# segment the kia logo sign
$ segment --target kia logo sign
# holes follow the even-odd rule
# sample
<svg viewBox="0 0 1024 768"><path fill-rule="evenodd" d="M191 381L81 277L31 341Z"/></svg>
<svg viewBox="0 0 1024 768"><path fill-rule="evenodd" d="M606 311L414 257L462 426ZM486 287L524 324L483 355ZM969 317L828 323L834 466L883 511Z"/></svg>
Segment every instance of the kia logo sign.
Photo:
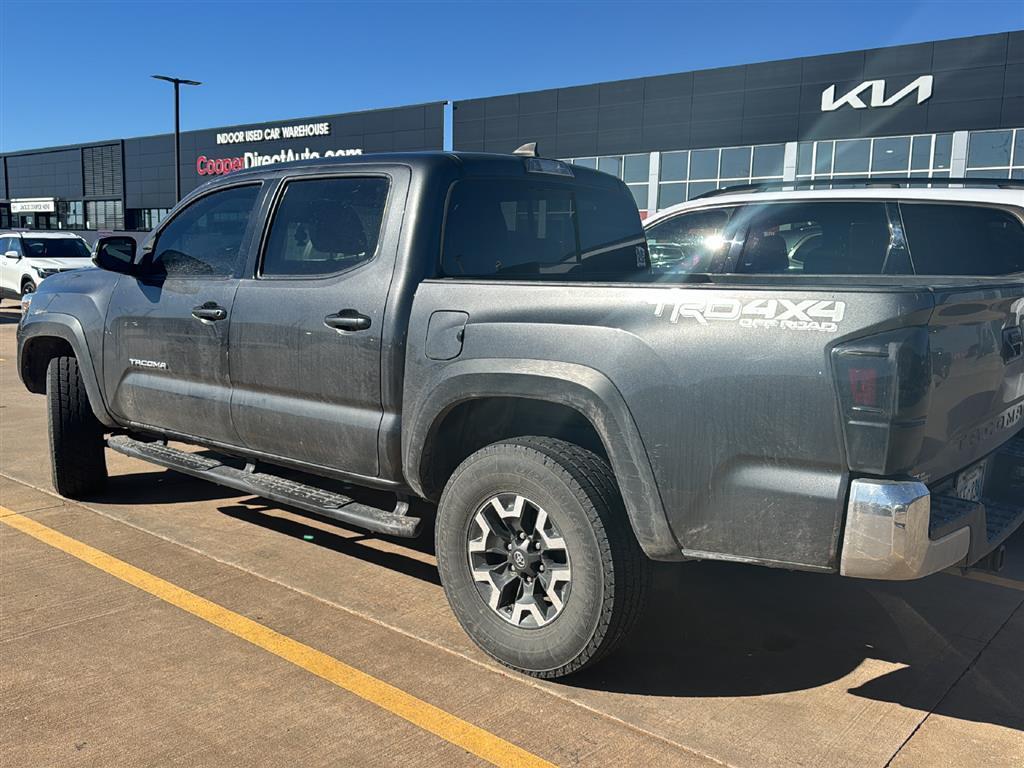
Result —
<svg viewBox="0 0 1024 768"><path fill-rule="evenodd" d="M931 98L933 87L933 75L925 75L919 77L903 88L887 98L885 80L871 80L863 82L837 99L835 83L821 93L821 111L826 112L834 111L844 106L849 106L855 109L877 108L893 106L916 91L916 103L920 104ZM862 97L865 92L869 92L868 103Z"/></svg>

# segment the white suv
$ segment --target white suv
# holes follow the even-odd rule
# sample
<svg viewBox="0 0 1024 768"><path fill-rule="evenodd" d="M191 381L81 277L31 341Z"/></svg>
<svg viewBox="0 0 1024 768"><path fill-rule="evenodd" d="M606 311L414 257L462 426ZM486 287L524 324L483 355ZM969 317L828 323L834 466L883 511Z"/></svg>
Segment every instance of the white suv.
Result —
<svg viewBox="0 0 1024 768"><path fill-rule="evenodd" d="M801 189L805 182L780 182L719 190L659 212L644 223L652 265L666 275L725 276L742 281L742 275L780 275L780 279L819 276L990 276L994 277L1024 274L1024 181L967 179L852 179L815 182L832 188ZM908 186L922 182L955 186L916 188Z"/></svg>
<svg viewBox="0 0 1024 768"><path fill-rule="evenodd" d="M90 247L82 237L66 232L40 231L0 232L0 298L18 298L26 294L34 292L43 279L59 272L92 267Z"/></svg>

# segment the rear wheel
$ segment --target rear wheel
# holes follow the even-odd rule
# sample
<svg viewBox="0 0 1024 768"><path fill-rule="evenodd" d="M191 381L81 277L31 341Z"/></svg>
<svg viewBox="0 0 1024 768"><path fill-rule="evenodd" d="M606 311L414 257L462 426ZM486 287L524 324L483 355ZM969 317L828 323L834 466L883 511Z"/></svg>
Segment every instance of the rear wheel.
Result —
<svg viewBox="0 0 1024 768"><path fill-rule="evenodd" d="M47 391L49 438L51 453L51 472L54 489L64 497L78 499L99 491L105 484L108 476L105 458L104 432L102 424L97 420L91 408L76 358L72 356L60 356L50 360L47 371Z"/></svg>
<svg viewBox="0 0 1024 768"><path fill-rule="evenodd" d="M455 470L444 491L437 516L436 547L439 569L449 602L464 629L485 652L504 664L536 677L555 678L577 672L605 657L622 642L640 614L646 591L648 564L632 532L611 469L602 458L576 445L552 438L525 437L491 445L470 456Z"/></svg>

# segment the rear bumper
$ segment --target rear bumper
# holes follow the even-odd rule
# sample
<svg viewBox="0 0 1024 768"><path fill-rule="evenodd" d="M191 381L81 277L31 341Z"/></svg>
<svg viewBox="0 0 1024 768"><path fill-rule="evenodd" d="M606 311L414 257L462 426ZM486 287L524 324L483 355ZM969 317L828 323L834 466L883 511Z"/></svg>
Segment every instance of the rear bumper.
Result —
<svg viewBox="0 0 1024 768"><path fill-rule="evenodd" d="M846 519L840 573L845 576L892 580L916 579L955 565L971 565L999 546L1024 520L1024 450L1024 435L1019 435L992 455L993 473L982 499L976 503L957 499L943 484L934 490L919 482L872 479L852 480Z"/></svg>

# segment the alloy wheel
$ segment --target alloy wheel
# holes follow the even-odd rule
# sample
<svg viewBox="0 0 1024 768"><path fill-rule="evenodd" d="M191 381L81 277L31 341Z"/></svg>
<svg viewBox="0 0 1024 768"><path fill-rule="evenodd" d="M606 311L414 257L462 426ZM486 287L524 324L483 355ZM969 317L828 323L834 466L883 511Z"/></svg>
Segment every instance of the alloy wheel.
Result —
<svg viewBox="0 0 1024 768"><path fill-rule="evenodd" d="M545 510L524 496L513 493L502 493L490 498L479 507L470 524L467 546L470 569L479 594L491 609L506 621L520 628L537 628L547 625L561 613L569 596L571 585L571 567L566 542Z"/></svg>

